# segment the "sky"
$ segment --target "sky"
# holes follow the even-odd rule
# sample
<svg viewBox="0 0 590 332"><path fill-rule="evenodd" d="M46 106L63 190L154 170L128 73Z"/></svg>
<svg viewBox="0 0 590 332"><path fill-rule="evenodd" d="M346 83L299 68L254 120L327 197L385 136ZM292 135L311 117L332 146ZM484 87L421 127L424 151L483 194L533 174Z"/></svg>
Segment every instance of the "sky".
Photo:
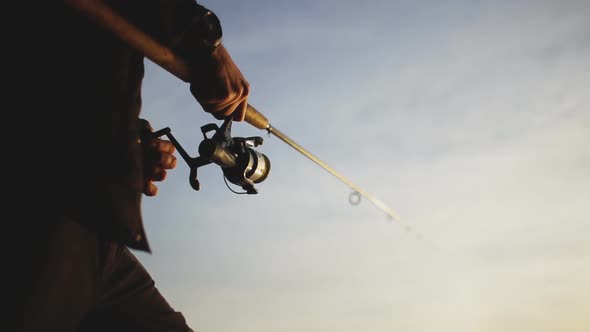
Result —
<svg viewBox="0 0 590 332"><path fill-rule="evenodd" d="M225 45L251 85L250 103L269 118L272 125L397 212L410 232L365 199L355 206L349 204L349 187L278 139L245 123L234 123L234 136L262 136L265 143L256 149L269 157L272 167L268 179L257 185L258 195L235 195L225 185L220 168L212 164L199 168L200 191L193 190L188 184L189 168L182 160L161 184L158 196L143 198L143 216L152 253L134 252L150 272L158 288L175 309L182 312L193 329L203 332L329 331L484 332L588 331L590 327L590 17L589 1L357 1L341 0L289 1L200 1L222 20ZM221 123L205 112L191 96L187 84L147 60L142 115L157 129L169 127L190 155L196 157L203 124Z"/></svg>

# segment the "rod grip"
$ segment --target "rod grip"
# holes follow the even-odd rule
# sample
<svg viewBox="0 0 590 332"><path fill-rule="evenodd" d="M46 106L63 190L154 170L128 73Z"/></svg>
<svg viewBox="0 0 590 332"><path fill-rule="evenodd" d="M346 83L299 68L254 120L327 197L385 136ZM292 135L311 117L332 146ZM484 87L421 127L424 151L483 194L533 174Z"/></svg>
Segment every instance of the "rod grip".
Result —
<svg viewBox="0 0 590 332"><path fill-rule="evenodd" d="M265 130L269 128L270 126L269 120L261 113L252 106L248 104L244 120L248 123L257 128Z"/></svg>

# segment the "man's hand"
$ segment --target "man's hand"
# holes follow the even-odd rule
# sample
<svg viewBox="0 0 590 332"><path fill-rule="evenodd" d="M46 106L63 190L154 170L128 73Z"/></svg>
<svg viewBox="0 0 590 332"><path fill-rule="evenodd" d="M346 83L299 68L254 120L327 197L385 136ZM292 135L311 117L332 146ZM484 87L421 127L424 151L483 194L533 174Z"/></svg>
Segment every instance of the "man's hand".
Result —
<svg viewBox="0 0 590 332"><path fill-rule="evenodd" d="M223 45L221 44L215 48L210 57L199 62L193 75L194 77L191 83L190 90L205 111L212 114L216 119L221 120L231 115L234 121L243 121L246 113L248 102L247 102L250 90L249 84L244 77Z"/></svg>
<svg viewBox="0 0 590 332"><path fill-rule="evenodd" d="M163 140L159 138L153 138L144 134L141 142L142 148L143 164L144 180L143 193L147 196L155 196L158 192L158 187L153 183L156 182L162 181L166 178L167 170L172 169L176 167L176 157L174 156L175 148L173 144L169 141ZM147 120L141 119L141 130L149 133L153 132L153 129Z"/></svg>

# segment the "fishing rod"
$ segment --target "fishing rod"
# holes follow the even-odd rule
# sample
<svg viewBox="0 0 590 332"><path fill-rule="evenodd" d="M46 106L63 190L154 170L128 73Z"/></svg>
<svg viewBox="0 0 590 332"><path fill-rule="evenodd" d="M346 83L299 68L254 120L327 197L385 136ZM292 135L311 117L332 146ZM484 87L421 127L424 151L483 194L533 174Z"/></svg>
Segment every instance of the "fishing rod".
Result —
<svg viewBox="0 0 590 332"><path fill-rule="evenodd" d="M161 44L129 22L100 0L65 0L66 3L81 12L100 25L113 33L155 63L183 81L190 83L191 79L189 68L185 62L168 48ZM360 196L364 197L394 220L400 221L398 214L384 203L373 195L364 190L345 177L307 150L302 147L279 130L271 125L268 119L254 107L248 104L244 121L258 129L262 129L275 136L326 170L353 190L349 199L353 205L360 203ZM257 156L245 146L240 146L245 155L253 156L250 160L266 162L263 170L266 174L253 180L244 177L234 182L229 178L231 182L242 185L250 193L257 193L251 184L264 180L268 174L270 165L266 156ZM196 168L214 161L225 169L227 165L223 163L226 158L219 158L220 160L203 159L202 157L192 158L180 147L179 151L191 168L192 187L198 191L198 182L196 178ZM234 150L227 148L234 142L224 134L231 126L231 122L219 128L212 128L218 130L212 138L219 137L217 147L221 147L220 154L230 154ZM180 146L168 130L161 130L156 135L167 135L176 146ZM209 125L202 127L203 135L210 129ZM259 169L247 169L242 172L255 172ZM235 163L231 163L233 168ZM252 138L256 140L261 138Z"/></svg>

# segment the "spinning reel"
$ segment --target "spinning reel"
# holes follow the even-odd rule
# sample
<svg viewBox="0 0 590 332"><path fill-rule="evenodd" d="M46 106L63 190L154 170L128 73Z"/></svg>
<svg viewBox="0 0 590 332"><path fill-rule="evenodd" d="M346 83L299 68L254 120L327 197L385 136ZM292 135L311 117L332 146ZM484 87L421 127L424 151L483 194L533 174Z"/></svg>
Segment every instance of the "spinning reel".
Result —
<svg viewBox="0 0 590 332"><path fill-rule="evenodd" d="M270 162L267 156L256 151L252 148L261 145L264 140L260 137L231 137L232 118L227 118L220 128L214 122L200 127L204 137L198 148L199 156L194 158L189 156L172 134L169 126L153 133L153 137L167 136L190 168L189 183L194 190L200 190L200 184L197 178L197 168L213 163L219 165L222 169L227 186L232 192L240 194L257 194L258 192L254 185L263 181L268 177L270 170ZM237 192L230 188L227 181L242 187L246 192ZM211 137L207 137L208 132L215 132Z"/></svg>

